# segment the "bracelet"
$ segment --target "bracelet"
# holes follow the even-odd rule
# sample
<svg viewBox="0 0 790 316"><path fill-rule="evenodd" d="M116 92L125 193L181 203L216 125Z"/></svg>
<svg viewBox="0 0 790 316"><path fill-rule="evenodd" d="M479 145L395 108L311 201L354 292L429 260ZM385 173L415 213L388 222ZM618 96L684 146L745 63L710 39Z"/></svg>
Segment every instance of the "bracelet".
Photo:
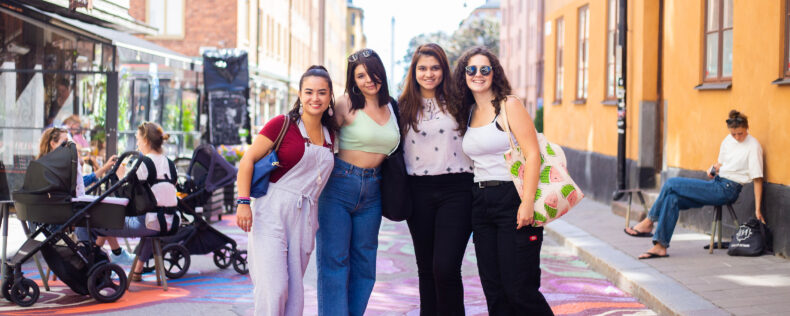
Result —
<svg viewBox="0 0 790 316"><path fill-rule="evenodd" d="M244 200L250 200L250 197L240 196L238 197L237 198L237 199Z"/></svg>
<svg viewBox="0 0 790 316"><path fill-rule="evenodd" d="M239 205L245 204L246 205L250 205L251 201L248 199L239 198L238 200L237 198L236 204Z"/></svg>

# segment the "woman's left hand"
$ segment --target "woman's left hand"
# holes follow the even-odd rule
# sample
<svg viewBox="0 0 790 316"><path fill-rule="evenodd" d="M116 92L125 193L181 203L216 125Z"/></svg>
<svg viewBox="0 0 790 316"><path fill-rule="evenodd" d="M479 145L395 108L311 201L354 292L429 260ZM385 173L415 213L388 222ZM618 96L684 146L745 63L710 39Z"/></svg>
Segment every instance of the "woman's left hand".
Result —
<svg viewBox="0 0 790 316"><path fill-rule="evenodd" d="M517 230L530 225L533 223L534 215L534 204L526 202L522 202L519 207L517 215Z"/></svg>

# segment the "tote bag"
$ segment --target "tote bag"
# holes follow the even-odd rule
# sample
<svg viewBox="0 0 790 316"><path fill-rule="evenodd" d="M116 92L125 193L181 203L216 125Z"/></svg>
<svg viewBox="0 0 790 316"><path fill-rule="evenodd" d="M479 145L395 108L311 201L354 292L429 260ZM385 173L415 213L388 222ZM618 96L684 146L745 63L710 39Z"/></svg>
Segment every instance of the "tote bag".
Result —
<svg viewBox="0 0 790 316"><path fill-rule="evenodd" d="M534 221L533 226L543 226L567 213L570 209L581 201L584 195L579 187L571 178L567 170L567 163L564 152L560 146L549 142L542 133L536 133L540 152L541 161L538 185L534 199ZM504 121L504 128L509 140L510 148L504 155L506 166L521 199L526 199L523 195L523 177L525 160L520 147L513 142L514 137L510 131L505 102L502 102L500 106Z"/></svg>

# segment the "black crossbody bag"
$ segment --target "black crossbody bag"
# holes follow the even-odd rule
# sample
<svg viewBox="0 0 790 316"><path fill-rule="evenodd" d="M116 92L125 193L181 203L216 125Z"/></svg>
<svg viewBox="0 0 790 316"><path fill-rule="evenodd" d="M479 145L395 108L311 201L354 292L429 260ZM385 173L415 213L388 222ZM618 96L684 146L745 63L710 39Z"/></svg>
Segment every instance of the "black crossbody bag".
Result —
<svg viewBox="0 0 790 316"><path fill-rule="evenodd" d="M382 203L382 215L386 218L393 221L402 221L408 219L412 213L412 205L411 196L403 153L403 141L401 141L397 149L385 159L381 166L381 171L382 179L380 183ZM392 107L398 124L399 132L401 126L399 114L400 113L397 101L391 99Z"/></svg>

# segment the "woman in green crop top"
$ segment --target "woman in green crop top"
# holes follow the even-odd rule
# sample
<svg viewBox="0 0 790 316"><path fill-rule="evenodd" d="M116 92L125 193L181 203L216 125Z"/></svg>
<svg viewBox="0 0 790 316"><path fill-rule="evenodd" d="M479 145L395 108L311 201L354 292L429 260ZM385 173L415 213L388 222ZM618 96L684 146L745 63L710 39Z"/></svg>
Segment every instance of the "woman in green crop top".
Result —
<svg viewBox="0 0 790 316"><path fill-rule="evenodd" d="M400 139L399 129L388 91L385 69L379 57L373 50L363 49L348 57L346 92L337 102L334 115L340 126L339 151L335 158L335 165L327 184L319 199L319 229L317 233L318 301L318 315L363 315L375 282L378 235L381 219L380 166L386 157L398 147Z"/></svg>

